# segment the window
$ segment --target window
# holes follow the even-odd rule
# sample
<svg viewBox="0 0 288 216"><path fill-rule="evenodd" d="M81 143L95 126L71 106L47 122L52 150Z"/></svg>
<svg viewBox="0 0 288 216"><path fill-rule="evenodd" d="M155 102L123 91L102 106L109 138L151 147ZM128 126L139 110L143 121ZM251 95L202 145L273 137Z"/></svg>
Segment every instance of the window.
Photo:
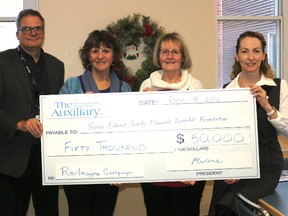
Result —
<svg viewBox="0 0 288 216"><path fill-rule="evenodd" d="M263 34L267 43L267 51L268 59L275 72L277 77L281 77L281 60L282 46L281 42L283 37L283 27L282 0L244 0L240 1L230 0L217 0L216 6L217 10L217 36L218 58L218 87L222 87L222 85L230 81L230 73L234 62L236 41L239 35L243 32L248 30L257 31Z"/></svg>
<svg viewBox="0 0 288 216"><path fill-rule="evenodd" d="M0 51L2 51L10 48L14 48L18 45L18 41L15 34L16 34L16 26L15 21L18 14L21 10L27 8L38 9L38 0L1 0L0 3L0 29L1 41L3 41L6 43L0 43Z"/></svg>

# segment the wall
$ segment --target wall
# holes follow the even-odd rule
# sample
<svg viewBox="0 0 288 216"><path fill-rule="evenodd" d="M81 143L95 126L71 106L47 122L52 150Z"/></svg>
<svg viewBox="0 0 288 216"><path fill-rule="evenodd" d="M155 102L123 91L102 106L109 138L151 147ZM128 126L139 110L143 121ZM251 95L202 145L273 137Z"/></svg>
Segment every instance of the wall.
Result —
<svg viewBox="0 0 288 216"><path fill-rule="evenodd" d="M215 0L146 0L126 0L122 1L118 0L83 0L79 1L75 0L39 0L39 9L46 21L46 38L44 47L45 51L55 55L65 63L66 74L66 78L79 75L83 72L78 55L78 50L83 44L90 32L96 29L103 29L111 23L135 13L139 13L150 17L168 32L176 31L182 35L189 48L193 63L193 68L192 73L197 79L201 80L206 88L216 88L216 70L217 66L216 61L217 54L216 47L216 35L215 4ZM145 215L145 211L141 189L138 184L126 186L120 193L115 212L115 216ZM201 215L207 214L211 191L211 184L207 184L201 208ZM60 195L61 215L67 215L67 205L62 189Z"/></svg>
<svg viewBox="0 0 288 216"><path fill-rule="evenodd" d="M176 31L182 35L189 48L193 63L193 68L192 72L195 77L201 80L206 88L216 88L216 32L215 9L215 1L211 0L181 0L177 1L171 0L127 0L123 1L115 0L83 0L79 1L75 0L60 0L62 1L51 0L47 1L39 0L39 9L46 21L46 37L44 49L60 58L65 63L66 71L66 78L73 76L79 75L83 70L78 57L78 50L83 44L90 32L96 29L103 29L113 22L133 14L138 13L151 17L152 20L164 27L167 32Z"/></svg>

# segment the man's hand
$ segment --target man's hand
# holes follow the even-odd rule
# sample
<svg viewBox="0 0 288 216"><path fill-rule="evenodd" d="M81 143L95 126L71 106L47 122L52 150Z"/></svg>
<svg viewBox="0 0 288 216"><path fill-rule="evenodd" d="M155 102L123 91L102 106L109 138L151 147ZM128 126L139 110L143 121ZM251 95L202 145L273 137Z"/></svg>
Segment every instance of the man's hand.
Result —
<svg viewBox="0 0 288 216"><path fill-rule="evenodd" d="M40 138L42 135L43 131L43 127L41 122L36 118L32 118L25 121L21 121L17 123L16 130L19 130L24 132L28 132L36 138Z"/></svg>

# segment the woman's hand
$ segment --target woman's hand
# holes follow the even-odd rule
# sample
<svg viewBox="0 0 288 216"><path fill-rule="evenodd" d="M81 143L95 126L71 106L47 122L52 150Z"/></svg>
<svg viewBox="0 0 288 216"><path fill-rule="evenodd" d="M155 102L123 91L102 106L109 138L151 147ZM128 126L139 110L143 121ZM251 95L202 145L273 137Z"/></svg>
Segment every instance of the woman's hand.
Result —
<svg viewBox="0 0 288 216"><path fill-rule="evenodd" d="M271 106L268 101L266 91L260 86L250 86L251 90L250 88L251 93L255 96L258 103L266 110L265 107L268 108L272 107Z"/></svg>
<svg viewBox="0 0 288 216"><path fill-rule="evenodd" d="M240 180L238 179L227 179L223 181L227 184L233 184L238 182Z"/></svg>
<svg viewBox="0 0 288 216"><path fill-rule="evenodd" d="M189 181L182 181L180 182L188 185L195 185L196 181L191 181L193 180Z"/></svg>
<svg viewBox="0 0 288 216"><path fill-rule="evenodd" d="M143 92L146 92L153 91L153 89L149 87L148 87L144 89L143 88Z"/></svg>
<svg viewBox="0 0 288 216"><path fill-rule="evenodd" d="M250 90L251 92L255 97L257 101L260 105L266 112L267 113L271 112L274 109L270 103L269 103L266 91L260 86L250 86L251 89ZM269 116L270 119L277 118L277 112L276 112L272 114L274 115Z"/></svg>

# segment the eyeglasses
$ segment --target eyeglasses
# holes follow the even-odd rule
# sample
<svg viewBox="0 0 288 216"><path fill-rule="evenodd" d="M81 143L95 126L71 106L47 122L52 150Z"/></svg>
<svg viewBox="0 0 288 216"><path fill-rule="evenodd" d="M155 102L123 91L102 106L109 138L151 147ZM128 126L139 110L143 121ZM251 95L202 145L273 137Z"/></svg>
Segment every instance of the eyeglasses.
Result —
<svg viewBox="0 0 288 216"><path fill-rule="evenodd" d="M38 34L42 34L44 32L44 28L40 26L36 26L38 27L22 27L18 29L18 31L22 31L23 33L27 35L32 33L32 31L33 29L35 33Z"/></svg>
<svg viewBox="0 0 288 216"><path fill-rule="evenodd" d="M181 51L176 49L171 50L165 49L161 49L159 53L161 54L159 55L166 56L167 56L171 53L172 56L179 56L181 53Z"/></svg>

